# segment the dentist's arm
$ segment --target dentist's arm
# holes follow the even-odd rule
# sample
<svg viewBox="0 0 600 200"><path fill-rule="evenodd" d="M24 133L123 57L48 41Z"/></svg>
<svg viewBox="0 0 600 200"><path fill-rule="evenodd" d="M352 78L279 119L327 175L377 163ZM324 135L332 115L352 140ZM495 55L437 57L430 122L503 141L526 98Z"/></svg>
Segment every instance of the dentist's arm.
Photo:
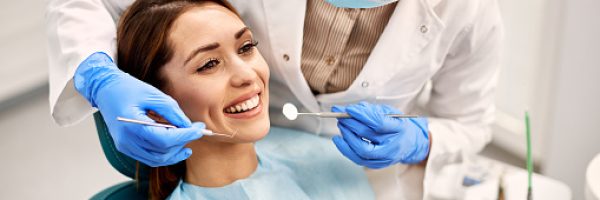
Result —
<svg viewBox="0 0 600 200"><path fill-rule="evenodd" d="M432 79L432 90L430 100L426 107L429 113L429 129L433 137L430 153L425 170L424 189L424 199L430 199L446 195L438 193L437 188L444 187L443 178L456 177L456 173L449 173L452 165L464 162L472 155L482 150L492 139L490 127L494 119L495 103L495 91L500 70L500 53L503 35L503 28L498 5L496 0L479 1L479 8L473 20L456 39L444 64Z"/></svg>
<svg viewBox="0 0 600 200"><path fill-rule="evenodd" d="M332 108L332 112L347 112L353 118L343 119L338 119L338 126L342 135L333 138L335 144L342 153L357 164L372 168L383 168L397 163L406 164L426 163L426 171L427 177L434 177L440 173L445 165L462 161L465 154L473 154L479 152L491 139L491 134L489 128L494 116L494 92L499 71L499 48L502 35L502 26L496 2L492 0L487 3L481 3L480 9L474 17L474 21L468 24L457 37L455 42L441 69L432 78L432 89L429 102L426 107L429 115L427 119L423 118L406 120L385 117L385 114L402 113L390 106L363 103L349 106L336 106ZM427 187L432 181L425 180Z"/></svg>
<svg viewBox="0 0 600 200"><path fill-rule="evenodd" d="M75 124L81 121L96 111L85 98L76 91L72 81L73 76L79 65L89 56L96 52L103 52L113 58L116 54L116 25L110 13L101 0L52 0L48 2L46 13L46 28L48 39L48 51L50 94L50 108L52 116L55 122L62 126L67 126Z"/></svg>
<svg viewBox="0 0 600 200"><path fill-rule="evenodd" d="M95 111L93 107L98 108L103 115L116 146L119 151L150 166L161 166L174 164L191 156L191 150L183 146L189 142L199 138L204 127L202 123L191 123L174 100L157 89L119 70L111 58L115 53L115 46L116 28L113 19L104 4L98 0L57 0L49 3L47 14L48 25L47 29L49 41L50 87L50 100L52 116L59 125L68 125L76 123ZM115 117L119 116L134 119L151 121L145 114L149 111L153 111L160 115L172 124L180 128L171 129L118 122Z"/></svg>

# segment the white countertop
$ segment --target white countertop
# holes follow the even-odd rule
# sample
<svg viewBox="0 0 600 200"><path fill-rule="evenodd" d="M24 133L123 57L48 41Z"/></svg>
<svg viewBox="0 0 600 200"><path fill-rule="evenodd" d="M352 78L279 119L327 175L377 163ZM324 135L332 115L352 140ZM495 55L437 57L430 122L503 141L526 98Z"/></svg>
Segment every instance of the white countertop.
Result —
<svg viewBox="0 0 600 200"><path fill-rule="evenodd" d="M484 157L477 157L477 164L486 171L487 177L483 182L477 185L466 187L466 191L464 199L475 199L479 200L486 199L494 200L498 199L498 195L500 184L503 191L504 200L525 200L527 196L528 178L527 170L522 168L517 167L498 161ZM534 173L532 176L532 199L537 200L570 200L572 197L571 189L564 183L543 175Z"/></svg>

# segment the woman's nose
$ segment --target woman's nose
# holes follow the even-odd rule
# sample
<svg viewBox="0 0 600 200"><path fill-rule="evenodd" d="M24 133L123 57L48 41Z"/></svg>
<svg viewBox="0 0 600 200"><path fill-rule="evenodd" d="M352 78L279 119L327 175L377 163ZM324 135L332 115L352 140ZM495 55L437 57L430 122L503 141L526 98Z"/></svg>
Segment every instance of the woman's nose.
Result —
<svg viewBox="0 0 600 200"><path fill-rule="evenodd" d="M232 86L237 87L243 87L251 85L256 79L257 75L256 72L250 64L239 60L237 61L233 62L231 67L233 76L232 74L231 82Z"/></svg>

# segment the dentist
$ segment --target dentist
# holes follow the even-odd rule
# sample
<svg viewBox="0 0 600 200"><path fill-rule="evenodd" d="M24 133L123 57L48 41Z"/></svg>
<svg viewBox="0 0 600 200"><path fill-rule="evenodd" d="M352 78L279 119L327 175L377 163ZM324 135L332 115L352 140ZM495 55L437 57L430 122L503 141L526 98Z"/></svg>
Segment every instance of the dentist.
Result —
<svg viewBox="0 0 600 200"><path fill-rule="evenodd" d="M502 24L496 0L326 0L230 0L260 42L259 49L271 67L270 98L271 123L331 137L341 153L356 163L376 170L366 170L378 199L458 199L461 195L445 181L457 173L449 167L462 161L464 155L478 153L491 139L490 126L494 115L494 92L499 71L498 59L502 35ZM54 0L49 3L47 12L49 45L50 81L50 104L53 118L59 125L69 125L77 123L98 109L104 116L117 148L125 154L152 166L170 165L186 159L192 152L183 145L198 138L205 124L190 122L172 98L121 71L114 65L116 20L133 0ZM323 111L348 112L353 118L338 120L332 119L300 118L295 121L287 121L280 111L284 102L293 102L304 112L319 112ZM150 120L145 114L149 111L155 111L180 129L160 129L116 122L116 115L141 120ZM429 117L409 120L381 117L387 113L402 113L419 113Z"/></svg>

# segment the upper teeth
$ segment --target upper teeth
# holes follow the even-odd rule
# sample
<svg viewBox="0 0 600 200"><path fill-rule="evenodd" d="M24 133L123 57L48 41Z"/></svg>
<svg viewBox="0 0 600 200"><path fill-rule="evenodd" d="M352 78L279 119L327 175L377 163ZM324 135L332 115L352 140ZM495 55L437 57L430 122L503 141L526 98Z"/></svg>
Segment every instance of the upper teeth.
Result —
<svg viewBox="0 0 600 200"><path fill-rule="evenodd" d="M259 101L259 97L260 96L256 95L255 96L243 102L239 103L235 105L225 109L226 112L231 113L241 112L252 109L258 106Z"/></svg>

